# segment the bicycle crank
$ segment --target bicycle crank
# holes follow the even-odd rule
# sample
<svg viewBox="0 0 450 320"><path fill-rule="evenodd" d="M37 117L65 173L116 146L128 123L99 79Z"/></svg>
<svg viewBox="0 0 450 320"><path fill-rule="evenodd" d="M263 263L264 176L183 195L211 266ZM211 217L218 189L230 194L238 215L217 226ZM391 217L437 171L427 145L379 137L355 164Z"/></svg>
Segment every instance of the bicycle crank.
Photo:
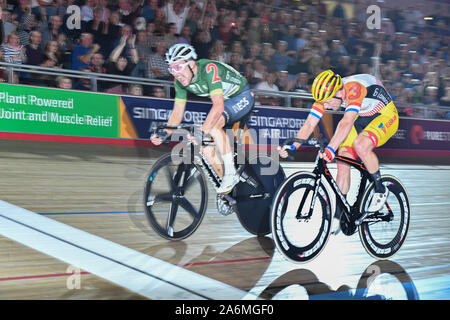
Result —
<svg viewBox="0 0 450 320"><path fill-rule="evenodd" d="M221 215L226 216L236 212L235 208L236 202L233 198L226 194L218 194L216 198L216 206L218 211Z"/></svg>

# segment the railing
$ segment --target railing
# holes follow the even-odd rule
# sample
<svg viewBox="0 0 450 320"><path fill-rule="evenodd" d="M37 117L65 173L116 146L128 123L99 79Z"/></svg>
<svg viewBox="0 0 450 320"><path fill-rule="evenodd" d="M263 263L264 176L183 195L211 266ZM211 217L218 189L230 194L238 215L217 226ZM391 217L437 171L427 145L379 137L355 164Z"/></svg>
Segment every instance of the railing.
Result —
<svg viewBox="0 0 450 320"><path fill-rule="evenodd" d="M171 96L171 90L174 86L173 81L167 81L147 78L122 76L110 74L90 72L86 72L67 69L43 67L31 65L0 62L0 69L6 70L8 77L8 82L13 84L13 77L14 73L27 73L57 76L62 76L70 78L84 79L89 78L92 86L92 91L98 91L98 82L102 81L133 84L139 84L145 86L159 86L164 88L167 97ZM299 92L272 91L252 89L257 97L276 97L284 99L284 104L280 107L292 107L292 99L301 99L309 101L313 101L311 93ZM417 117L426 118L441 118L450 111L450 107L415 105L408 105L395 102L396 106L400 108L413 108Z"/></svg>

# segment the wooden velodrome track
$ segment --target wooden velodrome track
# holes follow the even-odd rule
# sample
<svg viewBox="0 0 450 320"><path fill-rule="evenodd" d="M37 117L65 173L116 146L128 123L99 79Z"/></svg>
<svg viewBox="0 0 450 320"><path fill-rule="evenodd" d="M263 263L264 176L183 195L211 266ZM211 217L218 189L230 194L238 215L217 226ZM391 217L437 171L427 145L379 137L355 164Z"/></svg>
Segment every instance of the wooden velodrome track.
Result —
<svg viewBox="0 0 450 320"><path fill-rule="evenodd" d="M211 298L216 299L296 299L349 298L370 282L368 297L380 296L396 299L450 299L450 165L404 165L384 164L381 172L395 175L402 180L410 196L412 216L408 237L404 246L391 260L379 263L366 253L357 234L351 237L340 235L332 237L319 257L309 263L298 265L286 261L275 250L270 236L259 238L247 233L234 215L223 217L216 211L214 192L210 189L207 215L198 230L184 241L170 242L157 236L147 223L142 206L142 189L146 172L162 150L154 148L142 147L0 140L0 198L4 203L0 208L0 215L8 213L15 214L22 208L35 213L45 226L50 221L56 221L100 238L108 240L113 245L106 255L125 249L141 254L140 260L153 257L157 264L153 269L170 275L170 281L176 288L172 291L164 287L166 279L161 274L158 284L146 291L133 284L121 285L111 279L124 276L108 267L90 272L82 267L92 262L88 259L71 260L70 254L66 261L59 256L63 250L51 254L52 240L41 249L31 248L41 243L37 237L26 245L18 239L28 233L4 226L1 233L12 232L7 236L0 235L0 299L182 299L188 297L176 291L188 290L190 295L202 292L200 281L216 295L200 295L191 299ZM287 175L299 169L311 169L311 163L285 163L285 170ZM28 216L24 223L34 223ZM87 242L97 243L97 238ZM189 276L194 277L191 286ZM132 282L131 277L125 281Z"/></svg>

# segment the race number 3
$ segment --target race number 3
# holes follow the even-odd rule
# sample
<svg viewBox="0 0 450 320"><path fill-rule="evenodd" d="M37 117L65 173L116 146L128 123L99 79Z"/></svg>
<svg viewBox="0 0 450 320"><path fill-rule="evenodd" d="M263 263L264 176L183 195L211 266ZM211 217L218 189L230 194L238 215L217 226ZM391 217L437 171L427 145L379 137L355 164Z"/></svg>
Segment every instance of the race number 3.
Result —
<svg viewBox="0 0 450 320"><path fill-rule="evenodd" d="M212 82L213 83L220 81L221 81L221 79L218 75L218 70L216 65L211 63L207 65L206 68L207 73L210 73L212 71L214 72Z"/></svg>
<svg viewBox="0 0 450 320"><path fill-rule="evenodd" d="M348 99L352 100L357 99L361 96L361 87L360 85L356 83L357 84L352 85L349 90L349 94Z"/></svg>

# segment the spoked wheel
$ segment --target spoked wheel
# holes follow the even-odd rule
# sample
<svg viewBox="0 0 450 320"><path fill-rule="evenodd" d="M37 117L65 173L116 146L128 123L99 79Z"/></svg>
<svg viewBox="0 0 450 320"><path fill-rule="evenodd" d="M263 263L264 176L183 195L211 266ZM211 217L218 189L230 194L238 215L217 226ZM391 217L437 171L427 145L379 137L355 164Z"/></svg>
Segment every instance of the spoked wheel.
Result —
<svg viewBox="0 0 450 320"><path fill-rule="evenodd" d="M386 202L382 209L376 213L370 214L365 218L359 228L360 239L369 254L378 259L386 259L392 257L401 247L405 241L409 227L410 215L410 206L407 193L403 185L396 177L385 175L381 177L383 185L389 189L389 194ZM365 212L369 205L374 193L374 186L372 183L367 189L362 199L360 212Z"/></svg>
<svg viewBox="0 0 450 320"><path fill-rule="evenodd" d="M152 228L161 236L167 239L174 240L180 240L188 237L198 228L204 216L206 209L208 196L205 180L201 173L195 164L175 163L170 153L164 155L158 159L152 167L146 181L144 192L144 207L147 218Z"/></svg>
<svg viewBox="0 0 450 320"><path fill-rule="evenodd" d="M308 172L299 172L286 179L278 190L273 200L271 215L271 226L273 238L276 246L279 251L284 257L293 262L306 262L316 257L324 247L328 239L331 227L331 202L327 192L322 185L319 188L311 216L308 216L312 205L316 175Z"/></svg>

